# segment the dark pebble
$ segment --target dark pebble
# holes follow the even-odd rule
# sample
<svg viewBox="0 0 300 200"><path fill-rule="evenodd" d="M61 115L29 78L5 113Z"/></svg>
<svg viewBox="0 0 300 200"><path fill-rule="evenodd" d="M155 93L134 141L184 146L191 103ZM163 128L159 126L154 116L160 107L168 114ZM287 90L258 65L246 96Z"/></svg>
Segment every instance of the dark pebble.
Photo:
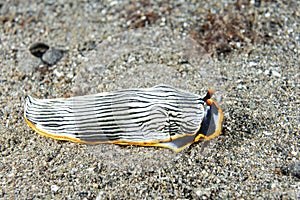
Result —
<svg viewBox="0 0 300 200"><path fill-rule="evenodd" d="M50 47L46 44L44 43L38 42L33 44L32 44L29 49L29 51L32 52L30 53L36 57L41 58L42 58L42 57L46 51L48 51Z"/></svg>
<svg viewBox="0 0 300 200"><path fill-rule="evenodd" d="M300 179L300 162L297 161L288 166L284 167L281 168L281 172L285 175L288 175L296 177Z"/></svg>
<svg viewBox="0 0 300 200"><path fill-rule="evenodd" d="M298 161L297 161L291 165L290 168L291 171L291 175L296 177L300 179L300 162Z"/></svg>

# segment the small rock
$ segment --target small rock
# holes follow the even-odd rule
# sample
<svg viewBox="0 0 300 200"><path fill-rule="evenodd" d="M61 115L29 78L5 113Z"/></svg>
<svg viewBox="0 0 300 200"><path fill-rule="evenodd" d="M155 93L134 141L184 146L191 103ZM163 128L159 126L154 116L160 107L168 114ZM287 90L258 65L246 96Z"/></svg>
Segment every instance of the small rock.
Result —
<svg viewBox="0 0 300 200"><path fill-rule="evenodd" d="M29 50L33 56L34 55L36 57L41 58L44 54L45 52L49 50L50 47L46 44L44 43L39 42L32 44L29 49Z"/></svg>
<svg viewBox="0 0 300 200"><path fill-rule="evenodd" d="M42 59L43 62L50 65L54 65L56 63L63 57L64 52L63 50L54 48L50 48L48 51L43 54Z"/></svg>
<svg viewBox="0 0 300 200"><path fill-rule="evenodd" d="M257 64L256 62L251 62L253 61L249 62L249 67L253 67L258 65Z"/></svg>
<svg viewBox="0 0 300 200"><path fill-rule="evenodd" d="M272 76L275 77L279 77L277 78L281 77L281 74L278 72L274 70L272 70Z"/></svg>
<svg viewBox="0 0 300 200"><path fill-rule="evenodd" d="M282 167L281 170L282 174L287 175L293 176L299 178L300 180L300 162L298 161L295 162L287 166Z"/></svg>
<svg viewBox="0 0 300 200"><path fill-rule="evenodd" d="M265 15L266 18L269 18L271 15L268 11Z"/></svg>
<svg viewBox="0 0 300 200"><path fill-rule="evenodd" d="M205 199L209 197L211 193L209 188L198 188L195 192L197 196L203 198L201 199Z"/></svg>
<svg viewBox="0 0 300 200"><path fill-rule="evenodd" d="M274 133L267 131L263 131L263 132L266 136L270 136Z"/></svg>
<svg viewBox="0 0 300 200"><path fill-rule="evenodd" d="M66 77L70 79L72 79L74 76L75 75L71 72L67 74Z"/></svg>
<svg viewBox="0 0 300 200"><path fill-rule="evenodd" d="M96 199L97 200L101 200L103 198L104 192L102 191L100 191L97 196Z"/></svg>
<svg viewBox="0 0 300 200"><path fill-rule="evenodd" d="M201 196L202 193L201 190L197 190L196 193L197 196Z"/></svg>
<svg viewBox="0 0 300 200"><path fill-rule="evenodd" d="M291 150L291 154L294 156L297 156L298 152L293 150L292 152Z"/></svg>
<svg viewBox="0 0 300 200"><path fill-rule="evenodd" d="M59 72L56 68L53 72L58 78L60 78L64 76L64 73L63 72Z"/></svg>
<svg viewBox="0 0 300 200"><path fill-rule="evenodd" d="M270 74L270 70L265 70L264 73L266 76Z"/></svg>
<svg viewBox="0 0 300 200"><path fill-rule="evenodd" d="M291 171L291 175L292 175L300 179L300 162L297 161L294 163L289 167Z"/></svg>
<svg viewBox="0 0 300 200"><path fill-rule="evenodd" d="M264 72L260 69L259 68L256 72L257 75L262 74Z"/></svg>
<svg viewBox="0 0 300 200"><path fill-rule="evenodd" d="M87 168L87 171L91 173L94 171L94 168Z"/></svg>
<svg viewBox="0 0 300 200"><path fill-rule="evenodd" d="M51 185L51 192L52 190L55 194L59 189L60 188L56 185Z"/></svg>

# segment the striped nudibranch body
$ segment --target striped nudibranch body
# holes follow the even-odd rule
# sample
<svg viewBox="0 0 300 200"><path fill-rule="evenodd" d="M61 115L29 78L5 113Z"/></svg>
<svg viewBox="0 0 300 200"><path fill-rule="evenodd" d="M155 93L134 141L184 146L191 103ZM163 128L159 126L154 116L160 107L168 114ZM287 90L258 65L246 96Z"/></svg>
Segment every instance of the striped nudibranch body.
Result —
<svg viewBox="0 0 300 200"><path fill-rule="evenodd" d="M30 96L26 96L24 117L28 125L40 134L56 139L90 144L109 143L125 145L156 146L169 148L177 152L180 151L194 142L213 138L220 134L223 115L221 110L215 102L211 99L211 93L209 93L203 98L197 95L164 85L159 85L151 88L141 89L128 89L105 93L68 98L52 99L37 99Z"/></svg>

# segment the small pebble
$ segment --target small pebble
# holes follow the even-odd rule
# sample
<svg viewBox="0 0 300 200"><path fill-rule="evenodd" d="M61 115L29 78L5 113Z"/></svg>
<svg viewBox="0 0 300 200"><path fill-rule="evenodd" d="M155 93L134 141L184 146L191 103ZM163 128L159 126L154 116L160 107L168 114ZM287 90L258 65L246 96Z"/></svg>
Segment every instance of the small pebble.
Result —
<svg viewBox="0 0 300 200"><path fill-rule="evenodd" d="M53 72L58 78L60 78L64 76L64 73L63 72L59 72L56 68Z"/></svg>
<svg viewBox="0 0 300 200"><path fill-rule="evenodd" d="M43 62L50 65L54 65L56 63L63 57L63 52L64 54L63 50L54 48L50 48L48 51L43 54L42 59Z"/></svg>
<svg viewBox="0 0 300 200"><path fill-rule="evenodd" d="M275 77L279 77L277 78L281 77L281 74L278 72L274 70L272 70L272 76Z"/></svg>
<svg viewBox="0 0 300 200"><path fill-rule="evenodd" d="M271 15L269 12L265 14L265 17L269 18Z"/></svg>
<svg viewBox="0 0 300 200"><path fill-rule="evenodd" d="M200 196L201 194L201 190L197 190L196 193L197 196Z"/></svg>
<svg viewBox="0 0 300 200"><path fill-rule="evenodd" d="M59 189L60 188L56 185L51 185L51 192L52 190L55 194Z"/></svg>
<svg viewBox="0 0 300 200"><path fill-rule="evenodd" d="M253 67L258 65L257 64L256 62L251 62L253 61L249 62L249 67Z"/></svg>
<svg viewBox="0 0 300 200"><path fill-rule="evenodd" d="M273 134L272 132L268 131L263 131L263 133L267 136L269 136Z"/></svg>
<svg viewBox="0 0 300 200"><path fill-rule="evenodd" d="M300 163L299 161L295 161L295 162L287 166L283 166L281 169L281 170L284 175L297 177L298 178L300 179Z"/></svg>
<svg viewBox="0 0 300 200"><path fill-rule="evenodd" d="M41 58L44 54L45 52L49 50L50 47L46 44L44 43L39 42L32 44L29 49L29 50L33 56L34 55L36 57Z"/></svg>
<svg viewBox="0 0 300 200"><path fill-rule="evenodd" d="M297 161L294 163L289 167L291 171L291 175L292 175L300 179L300 162L298 161Z"/></svg>
<svg viewBox="0 0 300 200"><path fill-rule="evenodd" d="M96 200L101 200L104 194L104 192L102 191L100 192L99 192L96 198Z"/></svg>
<svg viewBox="0 0 300 200"><path fill-rule="evenodd" d="M70 79L72 79L74 76L75 75L71 72L67 74L66 77Z"/></svg>

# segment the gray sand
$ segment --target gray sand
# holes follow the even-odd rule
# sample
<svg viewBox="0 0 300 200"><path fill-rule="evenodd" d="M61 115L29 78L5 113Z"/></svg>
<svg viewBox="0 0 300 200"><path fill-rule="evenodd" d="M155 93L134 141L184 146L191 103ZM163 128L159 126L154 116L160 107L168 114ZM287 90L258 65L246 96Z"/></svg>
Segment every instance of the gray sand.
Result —
<svg viewBox="0 0 300 200"><path fill-rule="evenodd" d="M151 199L231 199L235 198L252 199L300 199L300 162L299 155L300 105L299 64L300 25L299 1L288 1L276 3L267 1L252 1L235 4L219 0L215 0L209 3L177 3L169 4L163 1L148 3L108 1L101 3L81 1L71 2L62 0L58 2L17 1L1 2L0 61L0 128L1 132L0 143L1 160L0 169L0 198L5 199ZM90 146L68 142L58 141L38 135L27 126L23 118L24 95L28 94L43 98L69 97L75 95L74 89L83 89L82 80L92 80L96 86L88 89L90 93L130 87L147 87L160 82L178 86L195 93L204 94L208 87L214 87L225 115L223 131L222 135L210 142L195 144L180 153L176 154L167 149L145 147L106 145ZM150 26L168 27L184 36L196 34L195 38L212 56L213 66L194 66L178 60L172 52L165 51L161 54L145 51L131 52L132 43L120 58L114 58L100 71L95 71L96 67L92 66L92 71L86 74L82 70L94 63L106 63L99 56L103 50L101 44L117 34L121 34L130 28ZM36 42L43 42L64 52L63 58L54 65L48 66L39 59L30 54L29 47ZM213 26L202 26L214 21L208 16L223 16L223 21L219 25L221 30L226 25L232 29L227 32L223 30L226 39L212 36ZM244 30L246 17L253 16L252 30ZM197 69L205 69L211 74L204 77L197 73ZM202 31L206 31L204 35L196 35ZM169 68L162 67L166 62ZM45 59L56 59L49 56Z"/></svg>

